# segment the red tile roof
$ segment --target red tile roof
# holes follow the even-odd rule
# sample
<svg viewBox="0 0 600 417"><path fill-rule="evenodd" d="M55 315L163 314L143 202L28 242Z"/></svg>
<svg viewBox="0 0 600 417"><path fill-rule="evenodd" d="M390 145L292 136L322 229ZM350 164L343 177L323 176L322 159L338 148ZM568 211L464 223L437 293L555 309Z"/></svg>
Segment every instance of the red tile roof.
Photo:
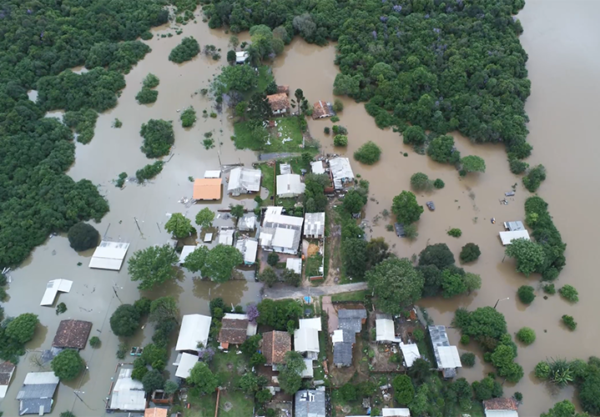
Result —
<svg viewBox="0 0 600 417"><path fill-rule="evenodd" d="M286 353L291 350L291 337L288 332L278 331L271 331L263 334L263 338L262 351L266 359L266 364L270 365L273 364L284 364L285 354Z"/></svg>
<svg viewBox="0 0 600 417"><path fill-rule="evenodd" d="M278 111L283 110L288 108L290 104L288 98L287 94L283 93L277 93L279 94L268 95L267 98L271 107L272 111Z"/></svg>
<svg viewBox="0 0 600 417"><path fill-rule="evenodd" d="M489 400L483 401L484 409L487 410L512 410L516 411L518 406L516 400L512 398L495 398Z"/></svg>
<svg viewBox="0 0 600 417"><path fill-rule="evenodd" d="M62 320L60 323L52 344L53 347L62 348L70 348L83 349L86 345L92 326L91 322L76 320Z"/></svg>
<svg viewBox="0 0 600 417"><path fill-rule="evenodd" d="M221 329L219 333L218 341L221 343L226 343L238 345L243 343L246 340L248 324L248 320L222 318L222 325Z"/></svg>

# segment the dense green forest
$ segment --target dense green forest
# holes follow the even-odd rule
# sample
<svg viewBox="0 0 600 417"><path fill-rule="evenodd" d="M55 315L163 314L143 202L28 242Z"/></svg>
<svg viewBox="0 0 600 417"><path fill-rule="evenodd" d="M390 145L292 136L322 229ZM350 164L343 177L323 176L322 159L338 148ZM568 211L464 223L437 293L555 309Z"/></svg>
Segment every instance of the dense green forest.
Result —
<svg viewBox="0 0 600 417"><path fill-rule="evenodd" d="M79 135L82 142L90 141L97 113L115 106L119 90L125 86L123 75L151 49L136 38L151 38L149 28L168 22L168 14L162 1L136 0L93 0L33 1L5 0L0 7L0 181L0 267L18 264L52 232L66 231L81 220L100 219L110 209L95 185L86 180L76 182L64 173L74 162L73 131L57 120L43 117L46 110L61 109L69 111L65 120ZM182 8L193 8L197 0L176 0L175 4ZM64 70L84 65L91 71L80 75ZM31 89L38 89L38 103L28 100L27 91Z"/></svg>
<svg viewBox="0 0 600 417"><path fill-rule="evenodd" d="M512 17L524 6L524 0L331 0L283 0L272 2L257 0L214 0L203 9L212 28L228 25L233 33L246 30L255 25L264 24L272 28L283 27L288 35L286 42L297 33L309 42L324 44L330 39L338 41L336 62L341 70L334 83L334 93L348 95L360 101L368 102L367 109L380 127L397 126L403 131L409 122L441 134L457 129L475 142L503 142L513 158L525 158L531 153L531 146L526 143L527 130L524 103L531 90L525 66L527 56L517 37L523 31L520 22Z"/></svg>

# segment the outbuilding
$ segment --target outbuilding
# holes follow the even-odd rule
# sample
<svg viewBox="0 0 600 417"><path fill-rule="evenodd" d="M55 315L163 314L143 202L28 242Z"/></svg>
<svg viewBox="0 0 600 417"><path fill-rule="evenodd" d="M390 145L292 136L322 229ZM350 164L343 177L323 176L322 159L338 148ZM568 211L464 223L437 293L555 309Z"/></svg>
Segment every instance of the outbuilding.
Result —
<svg viewBox="0 0 600 417"><path fill-rule="evenodd" d="M207 346L209 333L212 317L198 314L191 314L183 316L175 351L183 351L198 352L202 349L198 345Z"/></svg>
<svg viewBox="0 0 600 417"><path fill-rule="evenodd" d="M194 180L193 191L193 199L197 201L205 201L220 200L222 191L222 182L221 178L200 178Z"/></svg>
<svg viewBox="0 0 600 417"><path fill-rule="evenodd" d="M123 242L102 241L98 247L95 250L89 264L89 268L112 270L119 271L127 253L130 244Z"/></svg>

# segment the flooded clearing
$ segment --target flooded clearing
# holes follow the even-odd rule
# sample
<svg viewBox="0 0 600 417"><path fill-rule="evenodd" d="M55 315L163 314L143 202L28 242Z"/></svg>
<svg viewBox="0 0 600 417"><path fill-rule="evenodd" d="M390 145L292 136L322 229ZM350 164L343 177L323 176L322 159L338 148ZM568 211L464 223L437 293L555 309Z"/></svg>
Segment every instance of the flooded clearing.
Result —
<svg viewBox="0 0 600 417"><path fill-rule="evenodd" d="M384 237L398 256L411 258L429 244L446 242L457 258L461 247L470 241L480 245L482 257L464 269L482 275L482 289L470 295L449 300L428 299L421 302L437 324L449 325L458 306L470 309L493 305L502 298L497 307L506 317L510 334L527 325L536 331L537 341L529 347L520 346L518 360L527 375L516 385L505 385L505 395L523 392L522 416L538 415L563 398L576 402L572 385L555 393L534 378L532 371L537 362L549 357L572 359L597 355L600 333L596 331L594 299L600 285L590 274L594 269L591 248L600 227L592 218L600 204L600 195L584 187L600 178L596 157L600 152L595 123L596 103L600 87L597 76L600 69L600 58L592 53L600 44L600 29L592 18L600 12L600 3L585 1L529 1L519 16L525 30L521 41L529 56L528 68L533 90L526 107L530 119L528 140L535 146L529 164L543 163L550 173L538 192L549 204L549 210L567 245L567 265L557 281L559 287L567 283L577 287L582 301L572 306L556 295L544 300L538 275L527 278L515 272L514 260L506 259L498 236L503 221L524 220L524 201L530 194L523 188L520 178L510 173L504 146L471 144L469 140L455 133L457 147L463 156L476 154L486 160L486 172L461 178L452 166L441 165L403 145L401 137L390 129L380 131L362 105L345 98L339 123L348 129L349 147L340 153L350 156L354 171L370 182L370 200L366 207L368 237ZM147 42L153 50L125 77L127 84L115 108L98 116L94 139L89 145L76 144L76 164L67 172L76 180L89 178L109 201L110 211L96 227L106 239L130 242L129 254L149 246L167 243L171 236L163 229L169 213L180 212L192 219L205 205L215 209L239 202L250 209L256 205L252 198L223 198L222 202L187 206L177 201L192 194L192 184L187 177L203 177L206 170L219 169L221 164L250 164L258 159L254 152L235 150L232 139L233 127L224 112L214 119L201 117L203 110L211 111L212 102L199 93L225 63L229 36L200 22L186 25L181 36L160 39L156 34L174 32L166 27L156 28L154 38ZM104 416L105 400L117 362L115 352L120 341L110 330L108 319L119 303L133 303L141 294L129 279L125 263L120 273L87 268L92 251L76 254L64 236L55 236L42 245L12 274L5 311L9 317L28 312L39 315L41 323L16 371L2 407L6 416L18 415L15 397L28 371L40 370L32 360L41 349L49 348L60 320L69 318L93 321L92 334L100 337L103 346L96 350L88 346L81 353L90 369L73 382L60 384L51 416L72 409L77 416ZM272 65L277 83L302 89L309 102L333 101L332 87L337 71L334 44L321 48L296 39ZM244 280L218 284L194 280L192 274L182 269L179 280L142 294L151 298L169 295L176 297L181 313L208 313L208 299L222 296L227 303L242 304L259 301L262 284ZM447 184L442 190L416 194L420 204L434 200L437 210L424 212L418 224L419 237L412 243L385 229L388 222L380 213L390 209L393 197L409 187L409 177L416 172L424 172L432 179L440 178ZM121 191L112 184L120 172L127 172L130 178L149 161L141 151L140 126L151 118L172 120L176 137L172 157L158 176L143 186L128 182ZM181 66L166 59L183 36L194 36L202 47L210 43L221 49L220 61L201 55ZM53 308L38 306L48 281L59 277L74 281L70 294L59 294L55 303L65 302L69 311L57 317ZM373 166L363 166L352 159L353 152L370 139L383 149L381 161ZM158 101L152 105L139 105L134 98L149 72L159 76ZM322 142L322 152L340 152L322 129L333 124L330 120L308 120L310 133ZM459 350L479 353L476 367L458 372L470 381L482 378L491 368L484 366L478 346L459 346ZM536 288L537 299L527 308L516 298L516 289L525 283ZM199 117L193 128L182 129L178 111L193 105ZM578 323L576 332L570 333L558 323L563 314L573 315ZM153 330L148 328L126 342L131 346L149 341ZM216 147L207 151L201 143L205 132L212 131ZM516 182L516 193L505 206L499 202ZM463 235L457 239L445 234L449 228L461 228ZM450 342L458 345L459 333L450 329ZM116 117L124 123L120 130L110 127ZM228 225L230 220L217 219L215 225Z"/></svg>

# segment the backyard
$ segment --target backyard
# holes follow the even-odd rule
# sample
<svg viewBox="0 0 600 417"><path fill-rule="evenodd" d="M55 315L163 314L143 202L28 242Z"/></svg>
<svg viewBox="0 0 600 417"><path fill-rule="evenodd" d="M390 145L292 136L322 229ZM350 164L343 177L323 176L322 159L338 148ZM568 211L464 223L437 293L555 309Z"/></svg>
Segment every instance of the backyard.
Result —
<svg viewBox="0 0 600 417"><path fill-rule="evenodd" d="M302 152L303 137L298 117L284 117L275 119L275 126L267 129L263 126L256 126L256 124L250 121L237 122L234 126L234 130L235 134L234 139L236 148L241 149L249 149L266 153L281 152Z"/></svg>

